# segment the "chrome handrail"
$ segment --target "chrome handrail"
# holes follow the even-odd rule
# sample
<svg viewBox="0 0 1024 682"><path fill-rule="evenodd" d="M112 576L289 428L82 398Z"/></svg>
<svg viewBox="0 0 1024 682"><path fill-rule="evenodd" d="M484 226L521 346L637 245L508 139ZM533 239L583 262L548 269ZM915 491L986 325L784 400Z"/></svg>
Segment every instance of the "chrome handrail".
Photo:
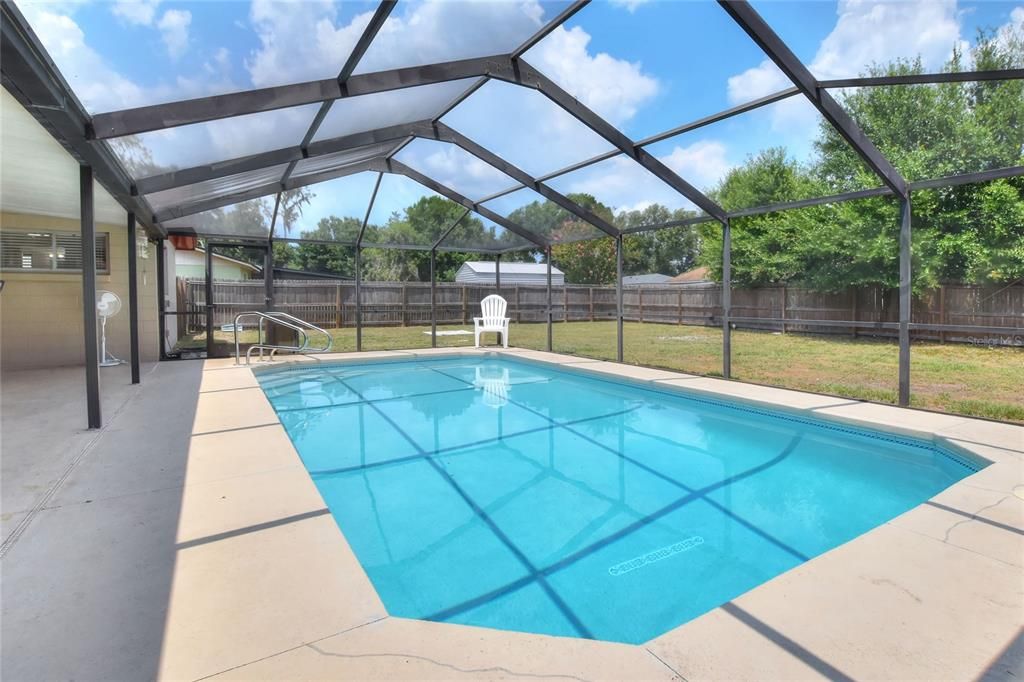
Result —
<svg viewBox="0 0 1024 682"><path fill-rule="evenodd" d="M252 351L259 349L261 360L264 350L270 350L270 361L279 349L297 353L325 353L331 350L333 343L333 337L325 330L286 313L275 311L245 311L235 315L233 328L235 351L235 364L240 366L241 360L239 334L240 320L245 317L257 317L259 321L257 343L250 345L246 352L246 365L250 364ZM265 319L293 330L297 333L300 343L296 345L289 345L264 343L263 324ZM309 349L310 339L306 329L322 333L327 339L327 346L322 349Z"/></svg>

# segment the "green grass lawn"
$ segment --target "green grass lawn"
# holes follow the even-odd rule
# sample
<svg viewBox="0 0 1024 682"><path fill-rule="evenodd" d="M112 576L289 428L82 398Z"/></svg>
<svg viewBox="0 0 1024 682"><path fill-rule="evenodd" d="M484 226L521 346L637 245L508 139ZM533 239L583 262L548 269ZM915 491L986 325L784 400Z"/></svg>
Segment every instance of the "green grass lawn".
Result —
<svg viewBox="0 0 1024 682"><path fill-rule="evenodd" d="M895 342L845 337L733 331L732 375L735 379L802 390L891 403L897 400L898 351ZM911 355L912 406L995 419L1024 422L1024 349L1008 347L993 348L960 344L914 343ZM716 328L654 324L626 323L624 331L624 360L629 363L713 376L722 376L721 330ZM553 327L553 351L614 361L616 348L614 321L557 323ZM363 329L363 350L392 350L430 347L429 327L382 327ZM509 341L515 346L536 349L546 348L545 324L512 324ZM336 351L355 351L355 329L331 329ZM472 347L473 336L438 336L439 347ZM471 326L438 326L438 330L473 330ZM231 343L231 335L218 332L214 338ZM485 343L496 344L496 334L487 334Z"/></svg>

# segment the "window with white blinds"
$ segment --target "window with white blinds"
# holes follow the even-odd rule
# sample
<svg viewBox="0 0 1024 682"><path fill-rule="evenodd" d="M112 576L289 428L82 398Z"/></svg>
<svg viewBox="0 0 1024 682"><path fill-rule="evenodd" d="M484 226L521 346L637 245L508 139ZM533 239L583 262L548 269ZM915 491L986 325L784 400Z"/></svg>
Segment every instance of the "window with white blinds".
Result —
<svg viewBox="0 0 1024 682"><path fill-rule="evenodd" d="M0 233L0 269L7 271L40 272L80 272L82 268L82 252L80 235L72 233L4 229ZM102 274L109 274L109 233L97 233L95 242L96 250L96 272Z"/></svg>

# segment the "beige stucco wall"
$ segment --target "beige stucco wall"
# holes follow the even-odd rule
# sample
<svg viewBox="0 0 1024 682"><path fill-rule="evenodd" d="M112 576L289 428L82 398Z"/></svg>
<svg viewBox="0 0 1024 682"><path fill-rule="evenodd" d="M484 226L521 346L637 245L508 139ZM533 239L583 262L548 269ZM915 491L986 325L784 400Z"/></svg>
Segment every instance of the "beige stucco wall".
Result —
<svg viewBox="0 0 1024 682"><path fill-rule="evenodd" d="M2 271L0 276L6 283L0 295L0 367L14 369L83 364L84 360L82 297L81 274ZM97 288L112 291L121 297L124 306L119 314L107 322L108 349L116 356L127 361L129 357L128 276L126 226L97 222L96 231L110 234L110 274L97 274ZM138 258L140 348L142 361L156 360L158 354L158 326L156 309L157 269L155 245L149 244L149 259ZM63 218L15 213L0 213L0 230L12 228L75 232L79 229L79 221Z"/></svg>

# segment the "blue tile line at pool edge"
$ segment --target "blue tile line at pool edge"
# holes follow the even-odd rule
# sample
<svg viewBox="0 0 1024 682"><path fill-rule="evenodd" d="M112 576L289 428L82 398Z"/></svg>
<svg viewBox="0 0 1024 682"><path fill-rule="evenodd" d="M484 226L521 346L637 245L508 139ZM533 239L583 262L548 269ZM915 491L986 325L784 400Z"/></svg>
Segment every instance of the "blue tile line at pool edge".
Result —
<svg viewBox="0 0 1024 682"><path fill-rule="evenodd" d="M567 424L559 422L544 414L508 397L508 402L541 418L549 421L554 428L562 428L576 436L626 461L656 477L661 479L691 494L695 489L643 463L572 428ZM807 556L744 519L714 500L706 499L707 502L732 519L777 547L803 561L809 560ZM433 367L432 370L453 379L459 379Z"/></svg>
<svg viewBox="0 0 1024 682"><path fill-rule="evenodd" d="M455 481L447 471L421 448L400 426L377 406L372 404L369 405L415 448L422 454L426 455L426 460L449 484L464 501L484 522L495 536L523 565L545 592L554 605L566 618L582 638L594 639L593 635L542 576L538 575L536 569L525 555L497 525ZM358 396L362 397L360 393L334 375L333 378Z"/></svg>
<svg viewBox="0 0 1024 682"><path fill-rule="evenodd" d="M480 360L496 360L533 367L541 367L549 371L567 374L617 386L623 386L668 396L687 401L799 423L805 425L868 438L872 438L938 453L974 473L988 466L959 455L937 443L913 436L901 436L867 427L837 424L823 417L793 415L781 410L762 409L733 401L697 396L685 390L673 390L662 387L653 382L631 380L627 377L610 377L587 371L583 368L569 368L561 365L500 354L492 356L461 355L452 357L418 358L401 358L384 362L365 363L337 361L330 364L324 363L319 367L344 367L407 364L418 364L427 369L434 369L424 363L441 361L450 362ZM307 368L283 368L263 373L268 375ZM847 399L856 402L863 402L856 399Z"/></svg>

